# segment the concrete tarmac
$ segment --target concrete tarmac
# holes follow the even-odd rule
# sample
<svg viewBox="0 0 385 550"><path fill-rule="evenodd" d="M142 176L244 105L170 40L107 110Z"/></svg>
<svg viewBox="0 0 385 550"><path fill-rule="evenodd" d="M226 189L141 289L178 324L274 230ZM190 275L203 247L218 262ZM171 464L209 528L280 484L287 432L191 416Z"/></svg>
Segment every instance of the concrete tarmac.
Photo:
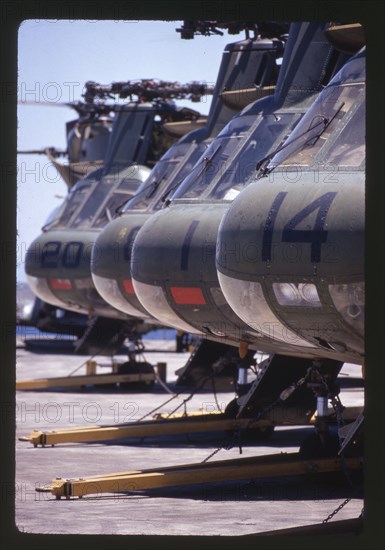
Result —
<svg viewBox="0 0 385 550"><path fill-rule="evenodd" d="M16 524L19 531L32 533L80 534L163 535L229 535L234 537L271 530L320 523L347 498L351 499L330 521L358 518L363 507L362 491L349 487L346 483L334 484L304 479L299 477L228 482L133 493L89 495L81 499L57 500L49 493L37 493L34 487L48 484L57 477L68 478L190 463L202 461L228 438L222 433L214 433L85 444L70 443L44 448L35 448L28 442L16 441ZM42 391L18 391L16 399L16 437L28 435L34 429L52 430L64 427L122 423L138 420L173 396L157 383L151 390L136 392L118 388L112 389L91 388L82 390ZM23 339L19 338L17 344L17 380L68 375L88 358L71 354L30 351L25 348ZM297 451L304 436L312 431L312 427L276 428L271 440L261 443L243 444L241 456L238 447L219 451L211 461ZM167 363L167 384L172 391L176 378L175 371L186 363L189 353L175 353L174 341L150 341L146 344L145 359L155 365L158 361ZM345 364L340 375L342 389L340 397L344 406L362 406L365 399L360 366ZM202 408L207 411L216 409L215 396L208 391L199 391L188 403L188 412ZM222 409L233 397L232 392L219 392L216 397ZM171 412L189 392L160 408L159 412ZM109 358L96 356L97 363L109 365ZM117 360L124 362L125 356L116 356ZM83 366L76 374L86 373Z"/></svg>

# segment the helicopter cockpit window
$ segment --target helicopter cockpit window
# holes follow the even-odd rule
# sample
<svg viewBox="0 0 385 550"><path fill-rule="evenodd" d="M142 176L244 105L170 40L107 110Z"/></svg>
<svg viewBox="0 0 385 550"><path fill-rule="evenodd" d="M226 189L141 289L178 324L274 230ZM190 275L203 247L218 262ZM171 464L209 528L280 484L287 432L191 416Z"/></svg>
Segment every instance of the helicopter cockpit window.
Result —
<svg viewBox="0 0 385 550"><path fill-rule="evenodd" d="M108 199L106 203L104 204L96 217L95 221L92 223L92 227L97 228L103 228L106 224L117 216L116 210L124 201L129 199L135 193L138 181L135 179L126 178L120 183L118 187Z"/></svg>
<svg viewBox="0 0 385 550"><path fill-rule="evenodd" d="M205 140L191 149L189 154L185 155L184 159L180 163L177 169L172 175L167 187L163 192L159 200L152 206L153 210L158 210L164 206L166 199L170 197L192 170L198 160L207 149L209 140Z"/></svg>
<svg viewBox="0 0 385 550"><path fill-rule="evenodd" d="M114 192L123 193L127 198L135 193L138 182L134 177L129 177L125 174L126 178L122 173L119 178L119 173L111 173L101 179L89 195L88 199L71 222L71 227L78 228L86 228L90 227L94 224L96 216L101 212L108 200L112 197ZM124 201L124 196L121 195L117 200L115 208ZM126 167L127 171L135 174L135 167ZM109 215L106 210L105 215L108 221ZM115 216L115 210L110 214Z"/></svg>
<svg viewBox="0 0 385 550"><path fill-rule="evenodd" d="M203 194L214 179L221 174L229 158L233 155L237 148L250 130L251 125L255 122L255 116L249 115L234 118L218 135L201 157L192 170L171 198L173 199L184 198L201 198Z"/></svg>
<svg viewBox="0 0 385 550"><path fill-rule="evenodd" d="M312 164L315 158L321 151L323 146L337 127L339 123L356 103L363 92L364 84L360 82L349 83L326 88L306 113L301 122L294 130L282 148L275 155L269 163L265 172L269 172L278 166L307 166Z"/></svg>
<svg viewBox="0 0 385 550"><path fill-rule="evenodd" d="M255 173L257 162L264 157L270 148L276 143L282 140L289 125L292 124L294 119L300 117L300 114L286 113L273 113L260 117L260 123L256 126L254 121L254 128L241 148L225 167L219 179L206 197L216 200L233 200L238 194L247 184Z"/></svg>
<svg viewBox="0 0 385 550"><path fill-rule="evenodd" d="M340 167L358 167L365 161L365 103L362 102L350 121L343 129L328 153L328 164L334 164Z"/></svg>
<svg viewBox="0 0 385 550"><path fill-rule="evenodd" d="M174 169L177 161L177 159L173 160L168 160L160 159L153 169L150 175L143 183L132 198L124 207L122 211L125 212L129 210L144 210L147 206L149 201L162 183Z"/></svg>
<svg viewBox="0 0 385 550"><path fill-rule="evenodd" d="M52 219L49 223L47 222L43 228L43 230L50 228L57 228L66 226L68 224L75 213L83 204L87 199L90 194L92 189L97 185L97 181L101 174L101 169L98 169L91 174L86 178L79 180L74 186L68 194L62 206L57 212L56 219Z"/></svg>
<svg viewBox="0 0 385 550"><path fill-rule="evenodd" d="M123 209L123 212L130 210L142 210L146 209L149 203L155 194L162 182L169 178L172 173L191 147L192 143L175 143L167 152L156 164L152 170L149 176L142 184L137 191L134 197L127 203Z"/></svg>
<svg viewBox="0 0 385 550"><path fill-rule="evenodd" d="M99 207L108 195L113 187L112 183L108 177L103 177L97 184L90 194L87 200L78 212L76 216L71 222L70 226L76 228L85 227L90 227L92 221Z"/></svg>

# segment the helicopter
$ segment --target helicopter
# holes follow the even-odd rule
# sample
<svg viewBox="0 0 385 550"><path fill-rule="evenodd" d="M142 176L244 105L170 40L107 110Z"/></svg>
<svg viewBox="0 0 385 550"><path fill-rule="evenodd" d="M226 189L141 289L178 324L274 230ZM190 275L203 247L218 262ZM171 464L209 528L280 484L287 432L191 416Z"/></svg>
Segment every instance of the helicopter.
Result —
<svg viewBox="0 0 385 550"><path fill-rule="evenodd" d="M216 246L216 263L221 288L231 308L262 337L267 335L265 323L274 322L274 332L269 332L268 339L273 342L277 353L285 352L290 338L298 356L326 357L361 364L364 358L364 314L365 310L364 241L365 145L365 50L363 49L346 64L316 100L284 145L275 149L260 162L255 180L229 208L221 221ZM254 249L253 261L237 261L228 244L235 242L241 249L246 243ZM257 327L258 319L263 323Z"/></svg>
<svg viewBox="0 0 385 550"><path fill-rule="evenodd" d="M24 101L18 102L22 105L57 107L67 107L76 111L79 118L66 122L66 138L67 146L66 150L60 150L52 146L40 149L18 150L18 154L46 155L70 190L77 181L103 165L103 160L106 153L113 123L114 105L87 101L80 101L56 103ZM81 313L66 311L42 300L36 296L28 300L24 308L18 312L18 322L25 325L34 326L45 332L63 333L79 337L83 335L87 325L87 316Z"/></svg>
<svg viewBox="0 0 385 550"><path fill-rule="evenodd" d="M45 154L55 167L70 190L77 181L91 172L102 166L112 128L114 105L107 105L102 103L88 102L83 101L56 103L48 103L25 101L20 101L21 105L38 105L73 108L77 113L79 117L66 123L66 132L67 150L60 150L52 146L41 149L27 150L19 150L17 154ZM66 157L66 162L59 162L60 157Z"/></svg>
<svg viewBox="0 0 385 550"><path fill-rule="evenodd" d="M328 399L332 403L337 419L343 407L338 400L339 389L336 379L344 361L361 365L363 378L365 365L365 266L364 255L365 219L365 46L340 70L319 96L287 141L260 162L255 180L235 200L223 217L218 232L216 247L216 266L221 289L232 310L259 335L251 345L266 349L272 345L274 351L262 368L260 380L252 384L244 395L236 398L230 406L238 417L258 411L282 391L282 386L267 381L273 377L281 382L296 374L308 389L308 394L300 403L303 416L313 393L316 398L317 415L316 432L304 440L300 450L303 456L342 453L345 446L351 452L362 452L363 411L350 427L351 435L341 444L342 425L338 432L338 440L330 433L328 418ZM230 243L240 250L246 243L254 249L253 261L236 259L228 248ZM268 391L262 382L266 376Z"/></svg>

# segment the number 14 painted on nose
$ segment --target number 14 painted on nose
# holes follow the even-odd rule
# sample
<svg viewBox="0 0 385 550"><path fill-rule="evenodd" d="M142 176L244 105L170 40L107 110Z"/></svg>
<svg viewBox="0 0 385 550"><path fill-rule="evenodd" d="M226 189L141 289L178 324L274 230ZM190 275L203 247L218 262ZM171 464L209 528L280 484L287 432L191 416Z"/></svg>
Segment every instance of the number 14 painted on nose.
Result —
<svg viewBox="0 0 385 550"><path fill-rule="evenodd" d="M311 243L311 263L319 263L321 260L321 244L326 242L328 231L324 229L325 221L331 205L337 193L335 192L328 192L312 202L295 215L285 224L282 234L282 242ZM270 209L264 227L262 245L262 261L271 261L272 240L275 222L279 211L288 193L289 192L279 192L275 198ZM313 229L309 230L301 230L295 229L303 220L316 210L318 210Z"/></svg>

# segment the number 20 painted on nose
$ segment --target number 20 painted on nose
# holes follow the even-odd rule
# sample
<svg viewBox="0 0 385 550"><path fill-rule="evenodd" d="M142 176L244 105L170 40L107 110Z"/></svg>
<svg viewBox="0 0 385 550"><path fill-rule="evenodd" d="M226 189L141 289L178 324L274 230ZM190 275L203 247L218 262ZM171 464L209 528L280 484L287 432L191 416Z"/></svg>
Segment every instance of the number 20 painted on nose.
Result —
<svg viewBox="0 0 385 550"><path fill-rule="evenodd" d="M321 260L321 244L326 242L328 231L324 229L325 221L331 205L337 193L335 192L328 192L312 202L304 208L288 221L283 228L282 237L282 242L299 243L311 243L311 263L319 263ZM275 222L279 211L288 192L280 192L274 199L266 220L263 233L262 246L262 261L271 261L272 240ZM303 220L316 210L318 210L314 226L312 230L300 230L294 228Z"/></svg>
<svg viewBox="0 0 385 550"><path fill-rule="evenodd" d="M59 268L59 261L61 259L62 267L67 268L75 268L79 266L81 260L81 256L83 251L84 243L76 241L68 242L64 247L61 256L62 243L59 241L49 241L43 246L41 257L41 267L48 268Z"/></svg>

